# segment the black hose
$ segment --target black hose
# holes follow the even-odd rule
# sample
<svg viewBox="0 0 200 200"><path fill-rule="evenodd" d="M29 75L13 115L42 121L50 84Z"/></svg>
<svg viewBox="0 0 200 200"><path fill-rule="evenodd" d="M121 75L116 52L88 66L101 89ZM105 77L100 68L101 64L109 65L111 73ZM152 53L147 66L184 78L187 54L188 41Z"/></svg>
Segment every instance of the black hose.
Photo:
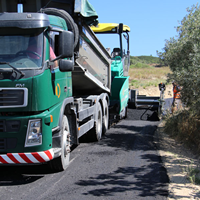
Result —
<svg viewBox="0 0 200 200"><path fill-rule="evenodd" d="M69 13L64 10L53 8L44 8L46 9L41 9L40 12L47 14L58 16L62 18L66 21L68 29L68 30L73 32L74 36L74 49L75 49L78 43L79 35L79 30L77 25L74 21L72 17L71 17Z"/></svg>

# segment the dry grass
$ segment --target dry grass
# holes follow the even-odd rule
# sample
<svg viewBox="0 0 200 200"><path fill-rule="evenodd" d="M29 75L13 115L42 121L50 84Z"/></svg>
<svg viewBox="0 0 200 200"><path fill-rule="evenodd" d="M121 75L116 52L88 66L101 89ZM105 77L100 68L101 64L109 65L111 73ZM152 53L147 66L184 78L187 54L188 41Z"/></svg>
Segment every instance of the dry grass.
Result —
<svg viewBox="0 0 200 200"><path fill-rule="evenodd" d="M198 153L199 155L200 151L200 121L196 116L192 115L189 110L185 109L186 110L181 110L176 113L173 115L169 115L165 120L165 126L164 131L175 138L176 139L182 142L192 150L195 154Z"/></svg>
<svg viewBox="0 0 200 200"><path fill-rule="evenodd" d="M130 68L129 72L130 80L130 86L136 88L142 87L144 88L149 86L153 86L157 87L160 82L166 82L167 78L167 74L171 72L169 67L154 67L150 66L146 68Z"/></svg>

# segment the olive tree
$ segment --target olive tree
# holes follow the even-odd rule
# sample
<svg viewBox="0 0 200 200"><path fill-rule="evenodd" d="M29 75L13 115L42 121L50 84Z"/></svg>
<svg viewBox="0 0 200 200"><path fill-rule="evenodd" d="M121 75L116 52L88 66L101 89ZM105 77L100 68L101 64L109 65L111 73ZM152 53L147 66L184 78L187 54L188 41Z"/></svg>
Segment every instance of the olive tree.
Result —
<svg viewBox="0 0 200 200"><path fill-rule="evenodd" d="M182 96L182 101L196 114L200 117L200 8L197 3L197 5L187 9L188 13L183 19L180 24L176 29L178 34L177 36L166 40L165 46L162 52L158 52L159 57L166 63L170 66L172 73L169 77L170 80L174 79L182 88L181 94Z"/></svg>

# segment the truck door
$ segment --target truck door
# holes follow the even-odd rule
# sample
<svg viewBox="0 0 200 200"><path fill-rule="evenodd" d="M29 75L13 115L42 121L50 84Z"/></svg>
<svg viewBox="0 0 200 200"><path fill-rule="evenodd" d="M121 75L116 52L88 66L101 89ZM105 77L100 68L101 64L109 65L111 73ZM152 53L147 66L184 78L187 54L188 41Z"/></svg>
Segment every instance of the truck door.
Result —
<svg viewBox="0 0 200 200"><path fill-rule="evenodd" d="M70 97L72 94L71 87L72 89L71 76L71 72L61 72L59 69L58 62L59 64L58 60L57 60L53 62L53 65L51 65L52 83L54 87L55 91L55 97L56 97L58 101L60 101L65 98ZM59 56L58 46L59 32L54 31L50 31L49 38L50 45L49 46L49 59L50 61L54 59L58 56Z"/></svg>

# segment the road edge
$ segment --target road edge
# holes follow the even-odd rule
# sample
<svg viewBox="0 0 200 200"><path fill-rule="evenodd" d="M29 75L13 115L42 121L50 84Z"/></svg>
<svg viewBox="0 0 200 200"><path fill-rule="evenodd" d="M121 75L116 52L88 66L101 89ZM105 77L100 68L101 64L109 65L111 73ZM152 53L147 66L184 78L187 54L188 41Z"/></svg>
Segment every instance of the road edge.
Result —
<svg viewBox="0 0 200 200"><path fill-rule="evenodd" d="M200 186L192 184L188 179L188 169L200 165L200 161L187 149L182 145L184 144L179 143L164 132L163 129L164 123L161 121L158 126L156 132L155 130L154 139L156 145L164 167L166 168L168 177L169 177L169 193L168 198L169 200L176 199L200 199Z"/></svg>

